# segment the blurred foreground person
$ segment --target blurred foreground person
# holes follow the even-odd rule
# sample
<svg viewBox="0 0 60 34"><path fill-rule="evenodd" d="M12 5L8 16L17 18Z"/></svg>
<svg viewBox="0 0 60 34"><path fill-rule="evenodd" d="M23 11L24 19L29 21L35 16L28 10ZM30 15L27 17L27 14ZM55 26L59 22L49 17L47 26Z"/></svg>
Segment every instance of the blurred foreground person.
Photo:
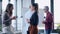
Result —
<svg viewBox="0 0 60 34"><path fill-rule="evenodd" d="M45 5L44 10L46 14L46 18L43 22L44 25L45 23L45 28L46 34L50 34L52 30L53 21L53 17L52 13L49 12L49 8L50 7L46 6Z"/></svg>
<svg viewBox="0 0 60 34"><path fill-rule="evenodd" d="M30 19L33 13L30 9L30 6L29 9L25 14L25 28L24 32L25 30L24 34L29 34L29 31L28 31L30 24L28 21L30 21Z"/></svg>
<svg viewBox="0 0 60 34"><path fill-rule="evenodd" d="M11 31L12 27L11 24L13 23L11 21L17 18L15 17L17 16L14 16L12 17L13 8L13 4L10 4L10 2L7 6L3 16L3 34L15 34Z"/></svg>

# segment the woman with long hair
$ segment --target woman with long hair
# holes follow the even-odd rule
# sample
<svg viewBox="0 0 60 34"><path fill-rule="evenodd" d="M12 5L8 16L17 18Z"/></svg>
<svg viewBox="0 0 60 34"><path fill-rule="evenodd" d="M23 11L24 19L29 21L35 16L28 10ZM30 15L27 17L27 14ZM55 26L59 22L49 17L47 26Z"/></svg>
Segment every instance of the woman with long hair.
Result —
<svg viewBox="0 0 60 34"><path fill-rule="evenodd" d="M13 16L12 18L13 6L13 4L9 3L7 6L3 16L3 30L4 34L13 34L11 30L11 26L12 22L11 21L17 18L15 17L17 16Z"/></svg>
<svg viewBox="0 0 60 34"><path fill-rule="evenodd" d="M32 3L34 4L31 4L30 8L33 14L32 15L30 19L29 21L28 19L28 23L30 23L29 32L29 34L38 34L38 27L37 29L38 23L38 4L36 3Z"/></svg>

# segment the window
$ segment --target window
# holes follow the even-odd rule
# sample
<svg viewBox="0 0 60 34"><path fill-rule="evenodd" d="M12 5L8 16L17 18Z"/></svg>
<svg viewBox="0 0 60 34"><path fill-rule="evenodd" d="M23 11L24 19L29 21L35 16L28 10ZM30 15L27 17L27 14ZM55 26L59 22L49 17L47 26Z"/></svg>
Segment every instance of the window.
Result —
<svg viewBox="0 0 60 34"><path fill-rule="evenodd" d="M17 31L23 30L22 29L22 23L21 12L21 0L11 0L10 3L12 3L14 7L13 14L13 16L17 16L18 18L14 21L13 19L12 24Z"/></svg>
<svg viewBox="0 0 60 34"><path fill-rule="evenodd" d="M56 23L60 23L60 8L59 10L60 4L59 6L60 0L56 1L58 0L54 0L54 18L55 16L54 21Z"/></svg>
<svg viewBox="0 0 60 34"><path fill-rule="evenodd" d="M58 25L59 23L60 25L60 4L59 6L60 0L56 1L58 0L54 0L54 17L55 29Z"/></svg>
<svg viewBox="0 0 60 34"><path fill-rule="evenodd" d="M4 12L8 3L8 0L2 0L2 12Z"/></svg>

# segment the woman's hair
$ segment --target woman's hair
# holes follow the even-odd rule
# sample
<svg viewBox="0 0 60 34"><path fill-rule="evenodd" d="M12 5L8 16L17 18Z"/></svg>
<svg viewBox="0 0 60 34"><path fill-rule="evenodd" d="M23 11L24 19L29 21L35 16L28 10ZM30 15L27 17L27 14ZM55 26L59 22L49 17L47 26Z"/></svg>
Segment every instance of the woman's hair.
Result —
<svg viewBox="0 0 60 34"><path fill-rule="evenodd" d="M10 17L12 14L12 10L9 9L14 5L10 3L9 3L6 8L5 12L9 13Z"/></svg>
<svg viewBox="0 0 60 34"><path fill-rule="evenodd" d="M32 6L36 8L33 8L36 10L34 11L38 13L38 3L33 3Z"/></svg>

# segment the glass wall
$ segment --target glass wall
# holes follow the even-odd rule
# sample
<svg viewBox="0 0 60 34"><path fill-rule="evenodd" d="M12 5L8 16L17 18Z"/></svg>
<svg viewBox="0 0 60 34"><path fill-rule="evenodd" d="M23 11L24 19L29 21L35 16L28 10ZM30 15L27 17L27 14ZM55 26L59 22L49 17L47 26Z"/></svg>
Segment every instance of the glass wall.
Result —
<svg viewBox="0 0 60 34"><path fill-rule="evenodd" d="M60 24L60 4L59 6L60 0L56 1L58 0L54 0L54 18L55 28L57 28Z"/></svg>

